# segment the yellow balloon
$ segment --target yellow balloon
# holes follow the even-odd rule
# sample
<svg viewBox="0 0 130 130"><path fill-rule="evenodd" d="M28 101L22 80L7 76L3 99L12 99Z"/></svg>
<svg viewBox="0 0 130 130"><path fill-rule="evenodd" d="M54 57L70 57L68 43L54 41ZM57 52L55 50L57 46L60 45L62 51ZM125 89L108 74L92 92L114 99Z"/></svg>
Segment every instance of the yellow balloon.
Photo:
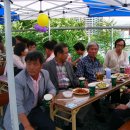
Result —
<svg viewBox="0 0 130 130"><path fill-rule="evenodd" d="M37 19L38 25L43 26L41 27L48 26L49 22L49 19L47 15L45 14L40 14Z"/></svg>

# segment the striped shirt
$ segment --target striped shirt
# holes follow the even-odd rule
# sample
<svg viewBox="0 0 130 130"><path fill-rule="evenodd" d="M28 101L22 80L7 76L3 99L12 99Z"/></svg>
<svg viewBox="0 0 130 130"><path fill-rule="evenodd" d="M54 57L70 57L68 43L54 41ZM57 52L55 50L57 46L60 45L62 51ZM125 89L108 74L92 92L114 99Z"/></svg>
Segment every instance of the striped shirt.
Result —
<svg viewBox="0 0 130 130"><path fill-rule="evenodd" d="M63 65L59 65L56 61L56 67L58 79L58 82L59 88L68 88L66 87L70 86L70 81L68 77L68 75L66 69L64 65L65 63Z"/></svg>

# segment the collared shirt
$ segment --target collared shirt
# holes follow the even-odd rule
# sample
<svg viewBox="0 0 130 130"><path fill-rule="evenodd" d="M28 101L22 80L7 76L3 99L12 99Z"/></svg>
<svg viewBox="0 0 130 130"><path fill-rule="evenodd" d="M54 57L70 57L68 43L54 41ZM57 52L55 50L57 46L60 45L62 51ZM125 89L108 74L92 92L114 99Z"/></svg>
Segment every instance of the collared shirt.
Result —
<svg viewBox="0 0 130 130"><path fill-rule="evenodd" d="M88 55L87 51L84 51L83 55L80 56L80 60L81 59Z"/></svg>
<svg viewBox="0 0 130 130"><path fill-rule="evenodd" d="M59 65L56 61L56 67L58 79L59 88L63 89L61 88L68 88L66 87L70 86L70 81L68 77L66 69L64 64L66 63L62 64L64 65Z"/></svg>
<svg viewBox="0 0 130 130"><path fill-rule="evenodd" d="M49 56L46 60L46 62L48 62L54 58L55 56L53 52L50 56L50 58Z"/></svg>
<svg viewBox="0 0 130 130"><path fill-rule="evenodd" d="M78 62L76 74L78 77L84 77L89 81L87 82L91 82L96 81L96 75L95 77L96 72L96 69L101 67L101 65L97 59L95 57L95 60L92 60L89 56L88 54L87 56L82 59L80 59L82 60Z"/></svg>
<svg viewBox="0 0 130 130"><path fill-rule="evenodd" d="M130 110L130 101L125 105L127 105Z"/></svg>
<svg viewBox="0 0 130 130"><path fill-rule="evenodd" d="M35 98L34 103L34 108L37 104L38 98L39 86L39 82L41 78L41 74L40 73L37 80L35 80L31 77L33 83L34 93Z"/></svg>
<svg viewBox="0 0 130 130"><path fill-rule="evenodd" d="M122 50L122 53L118 56L115 50L116 49L112 50L109 50L106 55L106 57L104 63L104 67L107 68L105 67L110 68L114 70L119 71L120 67L123 66L125 66L123 67L127 66L129 62L128 63L128 59L127 52L126 52Z"/></svg>
<svg viewBox="0 0 130 130"><path fill-rule="evenodd" d="M24 60L24 57L21 57L14 54L13 57L13 61L14 67L17 67L19 69L24 69L26 66L26 64Z"/></svg>

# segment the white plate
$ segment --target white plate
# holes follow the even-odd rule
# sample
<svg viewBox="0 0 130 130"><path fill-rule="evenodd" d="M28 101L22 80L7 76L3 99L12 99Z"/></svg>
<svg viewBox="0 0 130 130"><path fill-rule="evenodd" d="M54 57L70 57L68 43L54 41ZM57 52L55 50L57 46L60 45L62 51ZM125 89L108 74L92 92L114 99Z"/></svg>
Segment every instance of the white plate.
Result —
<svg viewBox="0 0 130 130"><path fill-rule="evenodd" d="M105 83L104 81L103 83L105 83L106 84L106 87L103 88L98 88L98 86L96 86L98 83L100 83L100 82L93 82L88 84L88 86L92 87L91 86L96 86L97 89L105 89L109 87L109 84ZM102 82L102 81L101 82Z"/></svg>
<svg viewBox="0 0 130 130"><path fill-rule="evenodd" d="M85 88L75 88L74 90L73 88L73 93L77 95L85 95L89 93L89 89ZM82 90L80 91L85 90L84 92L78 92L78 90Z"/></svg>

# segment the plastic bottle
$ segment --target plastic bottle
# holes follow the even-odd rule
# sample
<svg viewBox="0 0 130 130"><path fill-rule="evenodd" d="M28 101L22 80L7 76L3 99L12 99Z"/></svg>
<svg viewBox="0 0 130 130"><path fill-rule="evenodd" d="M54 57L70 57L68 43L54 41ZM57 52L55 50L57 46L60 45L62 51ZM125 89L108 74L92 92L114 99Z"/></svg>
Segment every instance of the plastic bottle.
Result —
<svg viewBox="0 0 130 130"><path fill-rule="evenodd" d="M106 79L111 79L111 69L110 68L106 68Z"/></svg>

